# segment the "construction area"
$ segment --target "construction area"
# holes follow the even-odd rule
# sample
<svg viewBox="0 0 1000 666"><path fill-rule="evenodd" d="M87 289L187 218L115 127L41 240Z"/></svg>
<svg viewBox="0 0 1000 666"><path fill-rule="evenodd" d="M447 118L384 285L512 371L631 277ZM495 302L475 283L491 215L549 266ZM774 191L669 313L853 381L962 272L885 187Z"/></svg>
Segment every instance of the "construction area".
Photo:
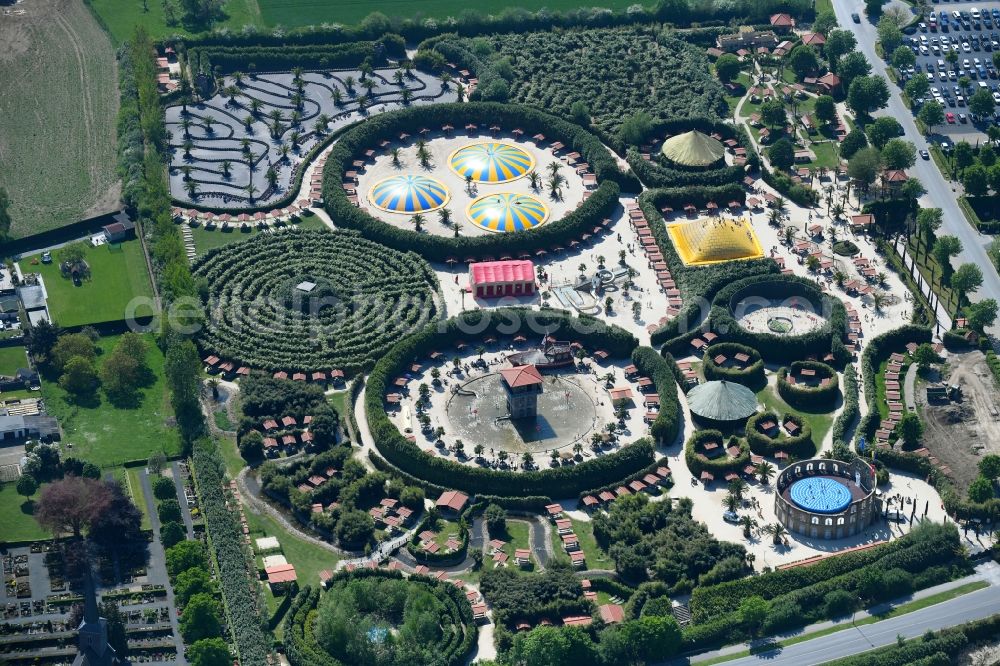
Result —
<svg viewBox="0 0 1000 666"><path fill-rule="evenodd" d="M942 368L944 373L936 386L957 387L945 392L951 394L950 398L928 400L928 392L934 392L931 387L916 392L916 402L925 426L923 443L930 453L951 470L951 475L960 493L964 494L978 474L977 466L982 456L989 453L1000 454L1000 396L982 352L973 351L965 353L949 355L948 364Z"/></svg>

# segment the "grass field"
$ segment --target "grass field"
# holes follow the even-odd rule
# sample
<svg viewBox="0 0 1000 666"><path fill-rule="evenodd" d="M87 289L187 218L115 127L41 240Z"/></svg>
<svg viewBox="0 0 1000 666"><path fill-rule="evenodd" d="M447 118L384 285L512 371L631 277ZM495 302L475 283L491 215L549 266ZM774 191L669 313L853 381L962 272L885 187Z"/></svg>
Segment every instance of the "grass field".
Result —
<svg viewBox="0 0 1000 666"><path fill-rule="evenodd" d="M117 465L125 461L148 458L152 452L161 451L170 456L180 452L180 441L176 430L173 426L173 413L170 406L163 374L164 358L151 335L146 335L147 361L156 378L155 383L142 390L143 397L139 407L132 409L117 408L101 396L100 401L93 405L80 405L68 400L67 393L53 381L44 381L42 392L49 413L57 418L64 432L63 448L72 455L105 467ZM98 345L107 355L117 342L118 336L100 338Z"/></svg>
<svg viewBox="0 0 1000 666"><path fill-rule="evenodd" d="M261 232L254 228L249 232L244 232L237 230L224 232L218 229L207 230L200 226L191 228L192 236L196 252L199 256L215 248L224 246L254 237ZM295 226L304 229L329 229L321 219L312 213L303 214L302 221Z"/></svg>
<svg viewBox="0 0 1000 666"><path fill-rule="evenodd" d="M27 367L27 362L25 350L24 346L15 346L11 347L0 347L0 375L13 376L19 368L23 368Z"/></svg>
<svg viewBox="0 0 1000 666"><path fill-rule="evenodd" d="M133 502L142 514L141 529L146 530L151 529L151 522L140 478L140 474L144 468L139 466L126 468L125 479L126 490L130 493ZM155 479L151 478L151 482Z"/></svg>
<svg viewBox="0 0 1000 666"><path fill-rule="evenodd" d="M334 553L291 534L269 516L255 514L247 509L245 513L253 540L263 536L273 536L278 538L282 551L288 562L295 566L300 587L318 584L318 573L325 569L333 570L340 558Z"/></svg>
<svg viewBox="0 0 1000 666"><path fill-rule="evenodd" d="M37 272L42 275L47 293L49 310L55 322L65 327L120 320L124 319L129 302L136 297L151 297L152 291L150 281L139 240L132 240L115 246L108 245L88 246L86 260L91 270L91 276L79 286L75 286L72 280L61 275L57 255L53 263L32 265L24 261L20 262L23 272ZM136 315L147 315L152 312L149 306L138 309Z"/></svg>
<svg viewBox="0 0 1000 666"><path fill-rule="evenodd" d="M471 7L460 0L343 0L337 2L325 2L321 0L227 0L224 5L224 18L211 27L216 28L225 27L238 32L244 25L271 28L279 25L287 28L325 23L358 24L371 13L378 11L390 17L415 18L434 18L459 17L464 10L475 9L491 13L498 13L504 8L513 7L536 11L544 7L554 11L572 10L584 6L606 7L621 10L635 3L628 0L588 0L582 3L577 0L511 0L494 4L486 8ZM183 25L166 26L162 2L152 1L144 3L136 0L91 0L92 7L108 27L115 43L119 44L130 36L137 25L144 25L154 38L162 38L175 34L189 35L200 30L197 25L189 29Z"/></svg>
<svg viewBox="0 0 1000 666"><path fill-rule="evenodd" d="M65 225L92 215L117 209L119 190L115 173L116 153L115 125L118 103L115 54L110 41L81 0L35 0L22 6L26 14L0 20L0 97L0 187L5 187L11 200L12 236L18 238Z"/></svg>
<svg viewBox="0 0 1000 666"><path fill-rule="evenodd" d="M48 533L41 529L35 521L32 511L33 507L24 496L17 494L16 489L16 483L5 483L0 486L0 543L15 541L45 539L49 537ZM41 489L29 499L37 500L41 493Z"/></svg>

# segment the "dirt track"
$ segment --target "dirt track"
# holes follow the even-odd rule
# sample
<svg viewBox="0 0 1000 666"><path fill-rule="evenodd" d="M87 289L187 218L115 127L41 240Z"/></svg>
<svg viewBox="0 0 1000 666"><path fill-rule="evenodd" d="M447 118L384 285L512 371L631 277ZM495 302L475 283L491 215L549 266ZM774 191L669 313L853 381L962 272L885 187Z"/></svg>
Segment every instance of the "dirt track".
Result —
<svg viewBox="0 0 1000 666"><path fill-rule="evenodd" d="M1000 396L981 351L950 355L947 383L960 385L964 397L961 402L927 405L924 388L918 389L916 399L925 425L924 444L943 464L951 468L953 478L963 495L970 483L978 474L977 466L980 458L987 453L1000 453Z"/></svg>

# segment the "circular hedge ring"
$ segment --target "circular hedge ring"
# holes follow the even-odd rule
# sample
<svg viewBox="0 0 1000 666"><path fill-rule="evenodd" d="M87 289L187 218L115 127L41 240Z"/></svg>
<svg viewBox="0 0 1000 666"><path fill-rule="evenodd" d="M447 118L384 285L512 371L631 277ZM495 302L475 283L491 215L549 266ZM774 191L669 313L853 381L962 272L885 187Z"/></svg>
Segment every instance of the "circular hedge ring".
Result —
<svg viewBox="0 0 1000 666"><path fill-rule="evenodd" d="M752 388L760 387L765 381L763 360L758 352L751 347L735 343L729 343L723 342L714 344L706 349L704 355L703 370L707 381L722 380L739 383Z"/></svg>
<svg viewBox="0 0 1000 666"><path fill-rule="evenodd" d="M783 367L778 371L777 386L779 395L790 405L801 408L820 409L826 411L834 409L839 390L838 374L830 365L815 361L795 361L788 367Z"/></svg>
<svg viewBox="0 0 1000 666"><path fill-rule="evenodd" d="M331 579L325 592L307 587L295 597L284 622L284 646L292 666L312 666L318 664L338 664L344 666L384 666L401 663L441 664L445 666L457 666L464 663L477 638L477 630L471 607L462 588L421 575L404 578L398 571L363 570L350 573L339 573Z"/></svg>
<svg viewBox="0 0 1000 666"><path fill-rule="evenodd" d="M193 275L206 281L210 298L208 319L199 340L203 348L221 358L257 369L306 372L340 369L350 373L372 365L389 347L434 319L436 278L428 265L417 254L397 252L364 239L354 232L309 231L293 229L273 235L261 235L211 251L194 265Z"/></svg>
<svg viewBox="0 0 1000 666"><path fill-rule="evenodd" d="M798 459L807 459L816 455L816 447L812 440L811 427L800 416L788 413L779 418L775 412L765 411L755 415L748 420L746 427L746 439L753 454L769 456L780 450L788 453ZM788 434L786 425L793 422L798 429L795 435ZM770 426L765 430L764 425Z"/></svg>

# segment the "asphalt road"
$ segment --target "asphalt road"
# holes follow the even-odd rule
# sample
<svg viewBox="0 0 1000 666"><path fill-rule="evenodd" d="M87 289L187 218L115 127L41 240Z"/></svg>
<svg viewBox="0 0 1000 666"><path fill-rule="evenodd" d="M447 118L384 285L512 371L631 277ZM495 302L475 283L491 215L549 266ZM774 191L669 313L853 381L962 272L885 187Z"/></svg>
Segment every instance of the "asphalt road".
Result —
<svg viewBox="0 0 1000 666"><path fill-rule="evenodd" d="M962 263L974 263L981 267L985 281L979 291L971 296L972 300L990 297L1000 300L1000 276L990 261L986 251L991 238L980 235L967 221L957 203L957 194L950 184L939 171L932 160L919 159L909 173L921 181L928 193L920 200L921 206L942 208L944 222L938 233L959 237L964 251L953 261L956 266ZM875 52L875 44L877 37L875 25L862 15L861 24L854 24L850 15L861 10L856 0L833 0L833 5L840 25L853 31L858 41L858 50L864 54L873 67L873 73L885 76L886 65ZM918 130L911 112L902 101L899 90L890 82L891 95L888 106L874 115L895 117L905 129L905 138L915 144L918 150L930 148L928 142ZM994 334L1000 334L1000 325L995 324L989 331ZM969 5L961 4L963 10Z"/></svg>
<svg viewBox="0 0 1000 666"><path fill-rule="evenodd" d="M771 666L787 665L792 666L812 666L894 643L899 635L909 638L920 636L928 630L936 630L961 624L1000 612L1000 588L993 586L907 614L872 624L859 626L776 650L724 662L729 666L758 666L765 663Z"/></svg>

